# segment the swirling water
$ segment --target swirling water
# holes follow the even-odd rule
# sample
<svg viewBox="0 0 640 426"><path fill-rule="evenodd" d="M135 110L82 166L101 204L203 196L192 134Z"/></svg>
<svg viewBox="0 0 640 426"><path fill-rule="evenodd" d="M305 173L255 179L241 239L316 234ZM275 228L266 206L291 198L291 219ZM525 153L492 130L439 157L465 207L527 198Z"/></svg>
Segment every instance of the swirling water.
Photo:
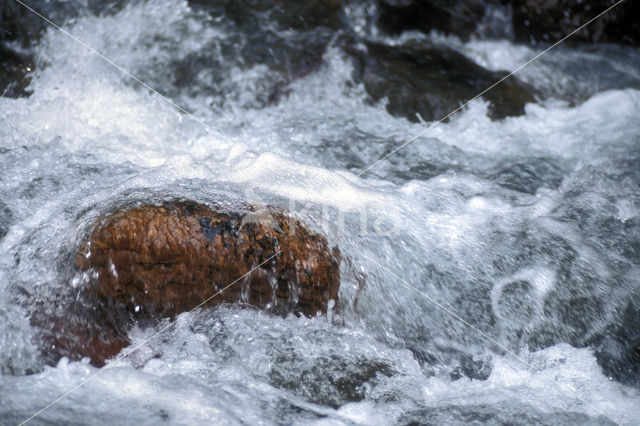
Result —
<svg viewBox="0 0 640 426"><path fill-rule="evenodd" d="M606 46L550 53L523 72L522 79L549 92L548 101L526 105L526 115L490 121L485 102L477 101L362 175L358 173L426 126L388 115L383 104L366 103L364 89L351 80L352 65L339 48L328 48L318 69L290 83L288 95L265 107L262 99L280 82L263 64L244 68L220 59L231 34L222 22L211 23L182 2L160 1L135 2L113 15L80 17L64 28L195 115L195 120L62 33L51 28L37 46L38 64L27 98L0 98L0 236L0 414L1 423L18 423L98 371L87 363L62 361L55 367L42 365L28 316L35 309L52 309L82 284L73 270L73 254L90 223L103 212L128 202L181 197L224 204L240 198L281 205L324 232L344 255L337 312L315 318L278 317L230 306L179 315L173 327L146 343L131 357L111 362L106 369L33 420L45 423L316 423L373 424L418 421L438 423L635 423L640 405L638 369L616 377L597 363L596 350L610 350L607 339L625 319L624 308L640 296L640 90L621 88L620 80L640 81L640 53L635 49ZM489 69L513 68L537 52L502 40L465 42L432 34ZM215 59L182 85L174 64L206 54ZM130 331L133 342L143 342L162 326ZM570 91L585 102L560 101L553 94Z"/></svg>

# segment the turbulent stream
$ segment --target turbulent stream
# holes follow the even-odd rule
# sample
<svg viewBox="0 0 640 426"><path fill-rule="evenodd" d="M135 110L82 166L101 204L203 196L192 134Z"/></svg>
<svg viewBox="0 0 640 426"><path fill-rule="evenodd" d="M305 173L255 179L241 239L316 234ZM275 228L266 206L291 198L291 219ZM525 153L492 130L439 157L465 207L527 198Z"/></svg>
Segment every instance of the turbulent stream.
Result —
<svg viewBox="0 0 640 426"><path fill-rule="evenodd" d="M635 424L640 410L640 49L610 45L558 47L516 74L543 95L539 102L526 104L523 115L491 120L488 103L480 98L365 172L359 173L433 123L390 115L383 100L371 102L340 37L323 33L328 45L313 62L294 72L259 58L261 45L296 36L277 29L256 35L224 14L181 1L149 0L97 15L83 9L62 27L113 62L109 63L57 29L50 28L38 42L27 97L0 99L0 424L17 424L99 371L84 361L44 365L29 316L35 309L55 309L84 283L74 268L74 253L95 217L126 203L181 198L225 204L240 200L283 206L321 232L342 251L340 301L327 316L283 318L231 305L180 314L172 327L142 345L132 356L109 362L102 372L33 419L33 424L166 424L242 423L355 424L432 423ZM370 9L354 7L346 10L353 35L391 46L408 41L445 44L488 70L511 70L543 50L514 43L505 38L463 40L443 34L381 35L369 22ZM135 345L153 334L168 323L129 332Z"/></svg>

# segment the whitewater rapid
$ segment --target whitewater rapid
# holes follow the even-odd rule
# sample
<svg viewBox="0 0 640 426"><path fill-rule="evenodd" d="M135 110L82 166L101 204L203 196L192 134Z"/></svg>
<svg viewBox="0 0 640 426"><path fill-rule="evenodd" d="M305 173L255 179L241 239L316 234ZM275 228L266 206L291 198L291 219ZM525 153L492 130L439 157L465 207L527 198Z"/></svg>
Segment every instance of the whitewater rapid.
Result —
<svg viewBox="0 0 640 426"><path fill-rule="evenodd" d="M361 171L429 125L390 116L383 105L367 103L364 88L351 80L352 65L339 49L329 47L318 70L291 83L289 94L273 106L255 107L273 75L262 65L200 72L195 80L201 87L180 87L170 74L173 61L223 44L228 32L209 23L182 0L133 3L112 16L82 16L63 28L191 113L191 117L58 30L50 29L39 44L29 98L0 98L0 205L9 208L7 232L0 244L0 423L18 423L99 371L85 362L62 361L55 367L42 365L28 318L30 311L69 296L82 281L73 269L74 252L93 220L114 206L141 199L152 201L179 197L205 202L231 203L242 199L283 206L328 236L343 254L339 310L317 318L279 317L232 307L181 314L172 328L146 343L131 357L109 363L105 370L38 416L42 423L216 423L383 424L428 418L437 423L488 422L630 424L638 422L639 389L607 378L589 345L640 290L640 257L632 250L640 229L640 90L615 88L615 81L639 79L640 52L629 47L613 72L605 66L608 46L585 52L553 52L523 71L523 80L557 93L571 89L586 100L574 103L555 97L525 107L525 115L492 122L481 99L360 176ZM468 41L434 35L489 69L512 69L538 52L506 41ZM144 342L157 328L130 331L134 344ZM218 95L199 90L223 74Z"/></svg>

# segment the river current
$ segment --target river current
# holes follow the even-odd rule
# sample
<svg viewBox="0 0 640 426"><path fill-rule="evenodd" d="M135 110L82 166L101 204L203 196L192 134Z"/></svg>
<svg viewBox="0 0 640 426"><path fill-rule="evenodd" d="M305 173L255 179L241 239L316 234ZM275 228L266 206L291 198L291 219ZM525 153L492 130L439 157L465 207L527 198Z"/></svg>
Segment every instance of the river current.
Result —
<svg viewBox="0 0 640 426"><path fill-rule="evenodd" d="M601 45L553 50L518 73L522 80L549 93L545 101L528 104L522 116L490 120L486 101L477 100L362 174L363 170L432 124L391 116L382 102L368 103L364 88L352 79L353 65L339 48L329 45L318 68L292 81L278 102L262 102L280 78L263 65L244 66L220 61L232 31L192 10L185 1L153 0L133 3L114 14L96 16L89 13L67 22L63 28L165 96L153 92L61 31L50 28L36 47L37 63L26 98L0 100L0 424L19 423L99 371L87 362L60 361L56 367L43 365L28 316L36 309L52 309L84 283L73 268L74 254L92 221L106 211L129 202L181 198L225 204L240 200L283 206L325 234L343 253L339 304L326 316L282 318L231 305L181 314L172 327L145 343L161 327L130 330L134 344L145 342L131 357L112 361L96 376L33 419L33 424L255 424L359 424L428 423L637 424L640 405L638 351L615 339L634 318L640 296L640 89L640 51L636 48ZM422 37L448 45L490 70L514 69L541 51L504 40L460 40L453 36L408 34L395 38L375 36L387 44ZM191 57L214 58L185 84L177 83L175 62ZM218 91L205 90L214 81Z"/></svg>

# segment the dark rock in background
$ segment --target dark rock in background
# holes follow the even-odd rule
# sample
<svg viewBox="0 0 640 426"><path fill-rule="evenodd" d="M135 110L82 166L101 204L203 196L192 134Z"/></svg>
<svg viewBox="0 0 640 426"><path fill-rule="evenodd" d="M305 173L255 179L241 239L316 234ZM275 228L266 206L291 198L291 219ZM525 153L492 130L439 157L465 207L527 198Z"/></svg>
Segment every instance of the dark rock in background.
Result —
<svg viewBox="0 0 640 426"><path fill-rule="evenodd" d="M473 0L456 0L449 2L438 0L378 0L371 18L384 34L397 35L407 31L419 31L427 35L433 31L456 36L466 41L472 36L482 39L501 38L529 44L554 42L564 37L615 3L615 0L601 0L597 2L563 1L521 1L495 0L484 2ZM544 59L549 67L567 74L562 83L542 85L528 91L532 96L521 97L518 83L509 89L503 82L501 90L487 95L483 97L493 102L492 118L519 114L518 99L523 103L551 97L568 101L573 106L580 104L597 92L610 89L639 88L640 83L629 73L619 71L635 64L627 49L620 55L621 46L611 46L612 57L600 60L601 55L589 55L590 43L606 42L637 45L640 41L640 23L635 17L640 15L640 7L637 2L624 2L567 40L566 49L580 49L581 55L574 51L570 52L580 66L571 61L563 61L562 55ZM377 84L365 83L368 92L374 100L381 99L381 93L389 93L388 112L415 120L414 112L420 112L425 120L441 118L470 97L440 74L452 73L454 82L462 64L437 65L424 63L408 72L405 65L395 62L391 70L376 66ZM489 81L483 77L490 72L473 63L459 80L471 82L473 78L479 82L467 91L474 96L501 77ZM383 79L388 80L388 86L396 85L397 89L382 90ZM443 108L432 115L425 112L434 105ZM411 93L419 93L424 105L418 106L421 100L411 100ZM430 49L428 38L421 42L421 48ZM375 54L369 54L369 65L377 59ZM425 65L436 71L430 74L425 71ZM401 106L402 98L407 99L407 103Z"/></svg>
<svg viewBox="0 0 640 426"><path fill-rule="evenodd" d="M366 42L366 50L353 50L357 66L354 76L356 80L362 82L373 101L378 101L386 97L388 101L387 109L392 115L405 117L414 122L419 121L417 113L425 120L439 120L458 107L495 83L506 74L486 70L463 55L446 46L414 42L395 46L371 42ZM535 101L534 90L512 76L483 95L484 99L490 102L490 116L495 119L524 114L524 104Z"/></svg>
<svg viewBox="0 0 640 426"><path fill-rule="evenodd" d="M466 39L471 35L500 35L514 34L516 41L535 44L539 42L550 43L558 41L614 4L616 0L581 1L577 0L492 0L484 2L476 0L378 0L379 11L378 24L385 31L391 34L398 34L408 30L416 30L428 33L434 30ZM619 43L640 46L640 3L626 0L570 38L570 42L597 43ZM481 28L491 21L492 12L497 10L508 18L512 17L512 28L507 30Z"/></svg>
<svg viewBox="0 0 640 426"><path fill-rule="evenodd" d="M161 83L165 94L174 98L184 91L188 94L210 95L213 107L220 107L236 95L237 86L228 87L224 82L233 69L249 69L257 65L266 65L270 72L255 85L250 102L245 99L243 107L261 108L274 104L287 94L289 83L318 69L323 63L322 59L327 47L336 34L347 29L347 24L344 9L339 0L317 0L303 1L285 0L275 1L246 0L236 1L226 0L215 2L192 0L188 3L194 11L208 16L208 20L227 34L224 40L218 40L211 46L170 64L167 74L173 76L172 88ZM202 77L202 69L211 70L206 77Z"/></svg>
<svg viewBox="0 0 640 426"><path fill-rule="evenodd" d="M512 5L513 15L513 29L517 41L533 43L540 42L550 43L558 41L614 4L617 0L600 0L590 1L568 0L521 0L508 2ZM624 1L571 37L570 42L620 43L638 46L640 42L640 3L636 1Z"/></svg>
<svg viewBox="0 0 640 426"><path fill-rule="evenodd" d="M537 41L538 35L523 37L522 22L542 34L550 23L541 19L561 19L543 9L567 2L523 2L460 0L449 2L438 0L381 0L369 2L331 0L264 0L220 1L190 0L192 9L227 34L225 38L167 64L150 64L134 72L143 80L174 100L196 96L205 97L213 108L222 108L226 102L241 102L244 108L263 108L278 102L287 95L291 82L317 70L323 63L323 55L331 44L342 48L357 59L355 81L363 83L373 102L388 97L387 109L391 114L418 121L417 112L425 120L438 120L507 74L487 70L452 49L433 45L428 40L397 46L369 41L353 28L354 23L348 13L352 4L372 4L373 19L384 33L398 34L408 30L418 30L427 33L434 30L467 38L471 35L510 37L511 32L490 21L491 14L498 10L508 21L511 10L518 40ZM482 97L491 103L490 116L495 119L522 114L525 104L548 96L543 87L536 90L511 77ZM0 13L4 26L0 41L30 47L49 24L17 3L10 2L0 6ZM7 96L26 96L26 69L33 69L27 49L24 55L13 47L0 48L0 90ZM113 14L123 7L124 2L103 0L86 5L75 1L36 1L32 6L59 25L85 13ZM623 4L607 15L606 28L590 38L594 41L616 40L606 35L618 27L627 42L633 37L635 27L623 30L629 6ZM238 69L249 69L258 65L267 66L270 72L258 78L251 90L251 96L239 98L236 81L228 77ZM575 17L562 15L562 19L583 20L596 6L574 5L568 9ZM155 70L149 76L145 68ZM579 90L568 90L570 96ZM355 47L366 44L366 49Z"/></svg>
<svg viewBox="0 0 640 426"><path fill-rule="evenodd" d="M0 5L0 42L7 41L15 42L25 48L31 47L35 44L46 29L53 26L16 1L2 1ZM24 3L60 27L77 17L90 13L98 15L115 13L128 3L124 0L93 0L89 2L78 0L32 0Z"/></svg>
<svg viewBox="0 0 640 426"><path fill-rule="evenodd" d="M7 41L15 42L19 45L25 48L30 47L35 43L50 24L45 21L16 1L3 1L0 5L0 41L4 42ZM60 0L48 1L37 0L28 3L29 6L58 25L63 24L66 19L77 16L79 12L79 6L77 3Z"/></svg>
<svg viewBox="0 0 640 426"><path fill-rule="evenodd" d="M53 26L16 1L11 0L0 2L0 96L13 98L24 97L30 94L26 89L30 82L29 73L35 69L35 61L32 49L38 42L43 33ZM99 14L113 13L121 9L127 2L120 0L98 0L89 2L60 0L34 0L25 3L31 8L60 27L77 17L88 13Z"/></svg>
<svg viewBox="0 0 640 426"><path fill-rule="evenodd" d="M245 107L262 108L276 103L286 95L291 82L318 69L328 46L334 41L351 51L362 38L356 34L347 12L354 5L373 5L371 18L383 32L394 35L411 29L428 33L433 30L467 39L470 35L509 38L514 32L516 40L528 42L550 42L559 39L606 8L614 0L600 0L596 2L558 1L457 0L449 2L441 0L378 0L372 1L342 0L262 0L220 1L190 0L189 4L196 13L205 13L214 25L222 28L229 35L220 46L206 47L171 63L161 81L156 81L142 70L136 72L142 79L173 99L196 94L210 97L212 106L221 107L227 99L233 101L235 83L224 83L226 75L236 68L247 69L257 65L266 65L271 72L255 85L253 99L244 101ZM367 62L365 85L374 101L387 91L373 80L389 80L388 86L397 86L397 93L408 94L414 90L428 100L408 99L406 105L400 105L401 95L390 96L389 112L416 120L415 113L419 112L425 120L440 118L476 93L499 79L500 75L486 70L468 60L448 61L453 53L424 44L422 48L435 60L416 64L412 57L421 53L412 48L400 47L393 58L378 49ZM15 1L0 3L0 93L9 97L28 96L26 72L34 67L29 52L49 24ZM633 18L640 15L638 3L628 0L575 36L573 40L587 42L616 42L634 44L640 43L640 24ZM36 0L28 4L58 25L63 25L84 14L112 14L122 9L127 2L119 0L101 0L92 2L52 0ZM484 97L492 102L492 118L521 114L524 103L533 101L534 95L530 89L511 79ZM391 61L399 64L403 70L388 70L384 63ZM431 72L415 69L426 64L434 68ZM503 15L501 24L493 19L493 15ZM159 76L158 64L150 64Z"/></svg>
<svg viewBox="0 0 640 426"><path fill-rule="evenodd" d="M492 12L499 9L508 17L510 10L513 18L513 30L517 40L527 42L552 42L560 39L613 4L616 0L599 0L586 2L577 0L491 0L487 1L471 0L384 0L362 1L328 0L222 0L218 1L189 0L191 8L209 11L213 18L222 18L238 26L260 32L265 22L275 23L281 30L308 31L320 27L343 31L347 26L344 9L358 3L375 5L377 12L376 22L382 30L391 34L398 34L408 30L416 30L428 33L433 30L466 38L473 34L484 34L479 27L490 21ZM625 1L574 36L574 40L585 42L610 42L637 45L640 41L640 5L633 1ZM16 41L24 47L32 45L49 25L43 20L15 1L5 1L0 4L0 41ZM33 0L27 4L59 26L83 14L110 14L121 10L128 2L121 0L99 0L90 2L62 0ZM489 33L505 34L504 29L490 29Z"/></svg>

